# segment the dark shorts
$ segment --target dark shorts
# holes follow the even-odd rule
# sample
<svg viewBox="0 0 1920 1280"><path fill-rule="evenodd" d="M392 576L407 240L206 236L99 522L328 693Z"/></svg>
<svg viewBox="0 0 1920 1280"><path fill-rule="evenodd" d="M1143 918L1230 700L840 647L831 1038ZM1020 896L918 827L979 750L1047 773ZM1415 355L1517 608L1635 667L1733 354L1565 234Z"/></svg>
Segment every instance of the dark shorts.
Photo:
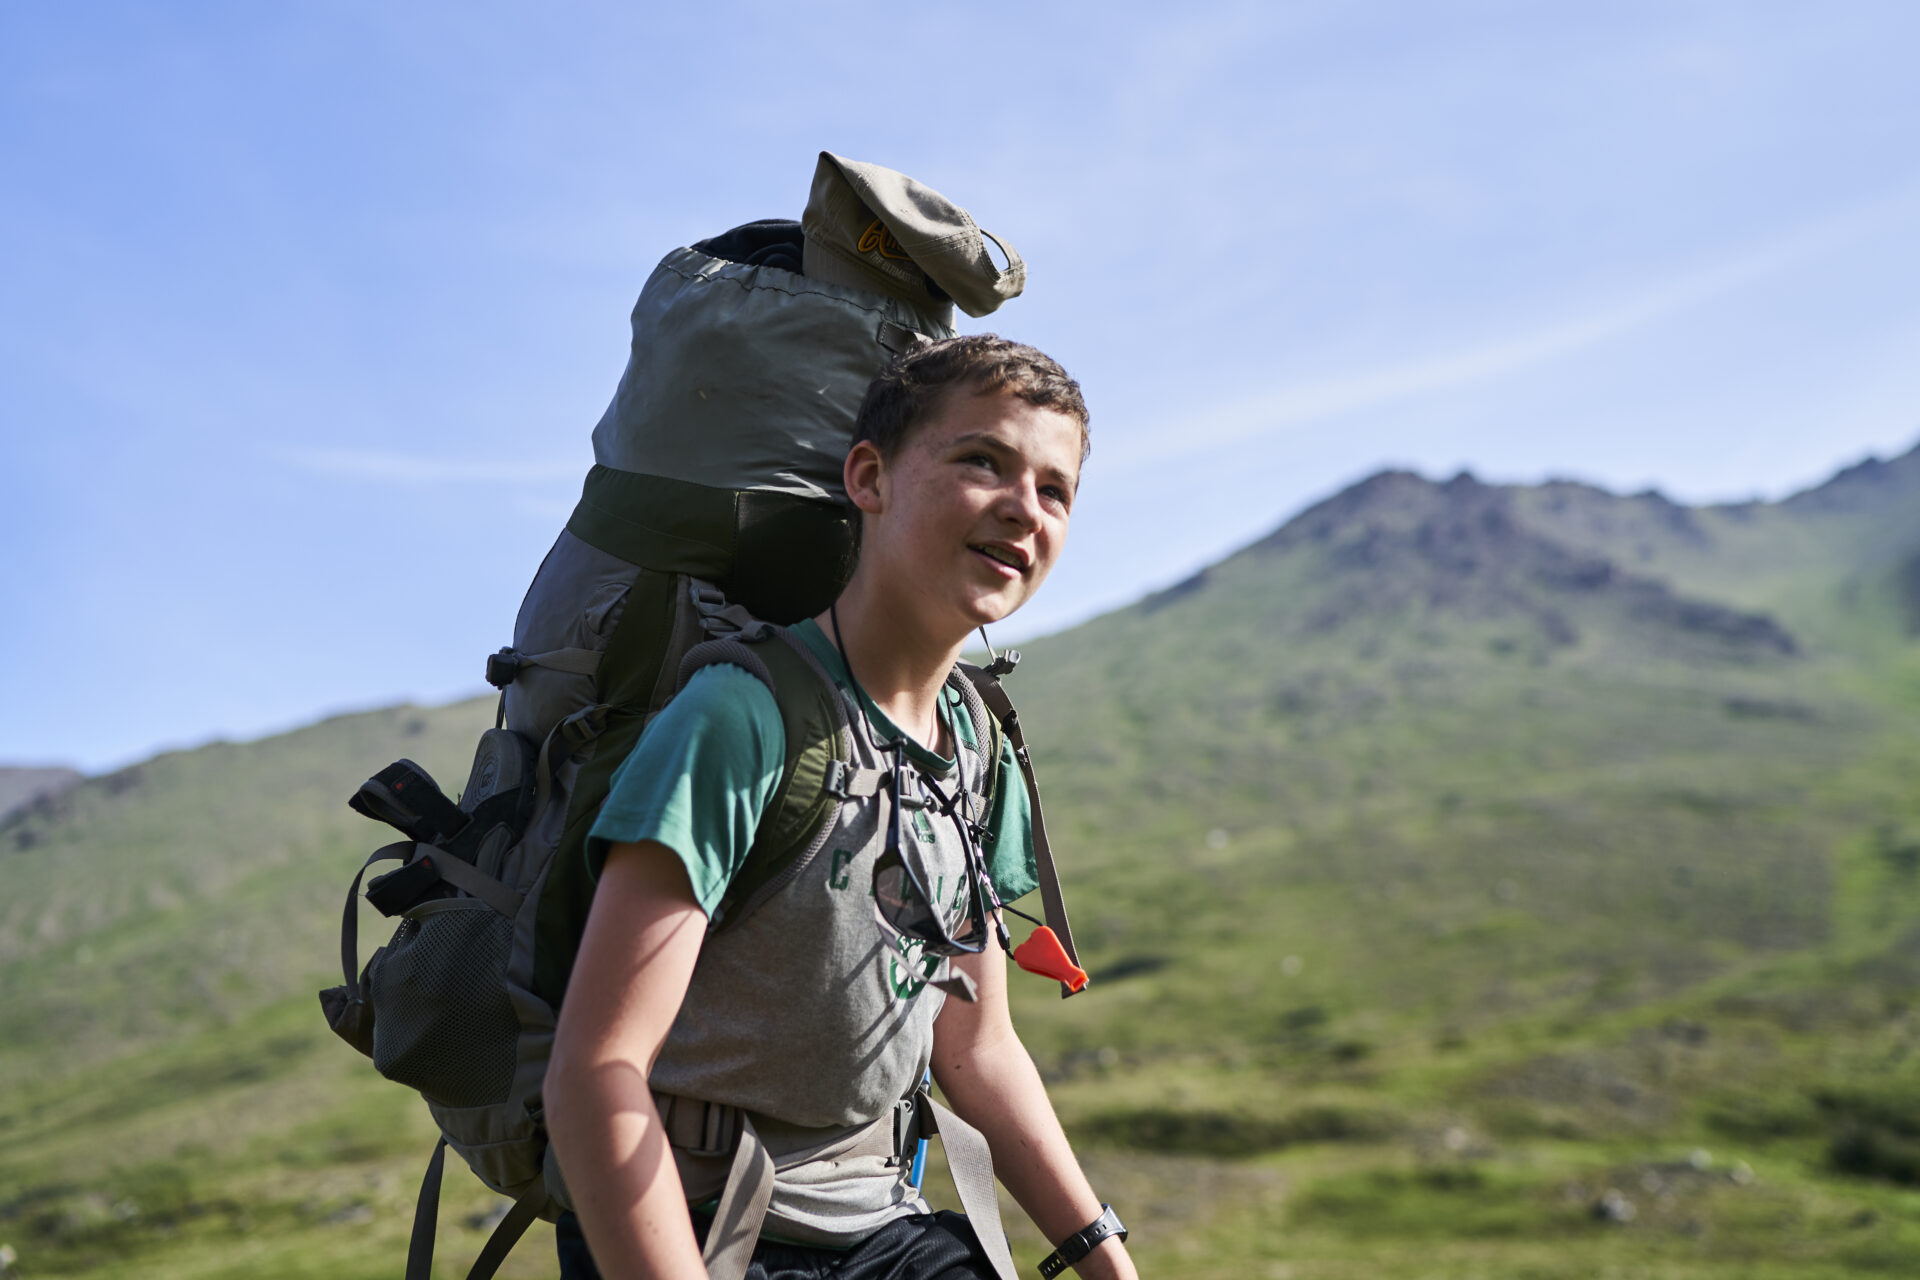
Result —
<svg viewBox="0 0 1920 1280"><path fill-rule="evenodd" d="M926 1280L994 1280L994 1271L965 1216L946 1211L898 1219L850 1250L833 1250L762 1241L756 1246L746 1280ZM566 1213L555 1226L562 1280L601 1280L575 1217ZM696 1235L704 1239L707 1219L695 1216Z"/></svg>

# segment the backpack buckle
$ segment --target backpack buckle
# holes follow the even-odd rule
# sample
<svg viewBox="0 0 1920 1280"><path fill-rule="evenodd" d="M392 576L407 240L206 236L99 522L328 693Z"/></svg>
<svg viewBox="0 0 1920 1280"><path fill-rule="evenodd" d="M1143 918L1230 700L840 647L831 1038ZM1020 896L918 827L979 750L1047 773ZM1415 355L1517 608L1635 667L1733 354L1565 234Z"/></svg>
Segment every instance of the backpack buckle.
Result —
<svg viewBox="0 0 1920 1280"><path fill-rule="evenodd" d="M604 732L609 707L605 704L594 704L570 715L557 726L571 753L580 751Z"/></svg>
<svg viewBox="0 0 1920 1280"><path fill-rule="evenodd" d="M862 768L841 760L832 760L827 763L823 785L825 793L843 801L871 797L878 794L890 775L886 770ZM924 802L915 797L906 797L904 803L909 807L922 807Z"/></svg>
<svg viewBox="0 0 1920 1280"><path fill-rule="evenodd" d="M743 1124L740 1108L698 1099L655 1093L654 1098L669 1145L674 1149L693 1156L725 1157L737 1148Z"/></svg>
<svg viewBox="0 0 1920 1280"><path fill-rule="evenodd" d="M486 659L485 678L491 686L503 690L513 683L523 663L519 654L512 647L504 647Z"/></svg>
<svg viewBox="0 0 1920 1280"><path fill-rule="evenodd" d="M917 1090L914 1094L896 1101L894 1108L894 1152L893 1163L897 1165L910 1165L915 1158L920 1142L934 1134L930 1115L922 1103L923 1094Z"/></svg>
<svg viewBox="0 0 1920 1280"><path fill-rule="evenodd" d="M418 855L400 868L369 881L365 894L368 901L385 916L391 917L401 913L417 903L442 877L430 856Z"/></svg>

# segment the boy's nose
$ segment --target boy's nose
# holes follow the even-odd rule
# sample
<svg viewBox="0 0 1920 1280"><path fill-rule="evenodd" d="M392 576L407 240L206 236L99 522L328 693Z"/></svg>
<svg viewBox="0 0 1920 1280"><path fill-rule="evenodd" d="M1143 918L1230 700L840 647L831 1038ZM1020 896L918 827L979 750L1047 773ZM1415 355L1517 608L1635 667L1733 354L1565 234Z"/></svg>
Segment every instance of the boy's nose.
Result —
<svg viewBox="0 0 1920 1280"><path fill-rule="evenodd" d="M1032 479L1024 479L1008 486L1003 495L1000 506L1002 516L1024 529L1031 530L1040 527L1043 512L1036 484Z"/></svg>

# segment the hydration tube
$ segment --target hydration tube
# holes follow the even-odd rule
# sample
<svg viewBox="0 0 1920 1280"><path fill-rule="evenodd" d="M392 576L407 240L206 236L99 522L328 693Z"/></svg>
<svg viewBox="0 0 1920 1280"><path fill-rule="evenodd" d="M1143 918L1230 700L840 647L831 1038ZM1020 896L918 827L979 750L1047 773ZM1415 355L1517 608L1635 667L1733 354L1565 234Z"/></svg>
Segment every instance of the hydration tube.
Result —
<svg viewBox="0 0 1920 1280"><path fill-rule="evenodd" d="M908 1180L916 1192L922 1188L929 1143L928 1138L920 1138L910 1169ZM926 1089L931 1085L930 1069L923 1073L922 1090Z"/></svg>

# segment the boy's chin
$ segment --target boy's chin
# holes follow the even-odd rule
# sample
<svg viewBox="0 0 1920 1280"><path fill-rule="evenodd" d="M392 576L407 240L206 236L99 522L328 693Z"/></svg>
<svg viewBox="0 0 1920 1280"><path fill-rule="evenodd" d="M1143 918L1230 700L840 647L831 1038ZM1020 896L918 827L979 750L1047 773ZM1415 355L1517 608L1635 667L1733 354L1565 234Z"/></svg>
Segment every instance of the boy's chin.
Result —
<svg viewBox="0 0 1920 1280"><path fill-rule="evenodd" d="M966 611L969 619L969 629L993 625L1004 620L1016 612L1027 600L1027 595L1011 596L994 595L969 601Z"/></svg>

